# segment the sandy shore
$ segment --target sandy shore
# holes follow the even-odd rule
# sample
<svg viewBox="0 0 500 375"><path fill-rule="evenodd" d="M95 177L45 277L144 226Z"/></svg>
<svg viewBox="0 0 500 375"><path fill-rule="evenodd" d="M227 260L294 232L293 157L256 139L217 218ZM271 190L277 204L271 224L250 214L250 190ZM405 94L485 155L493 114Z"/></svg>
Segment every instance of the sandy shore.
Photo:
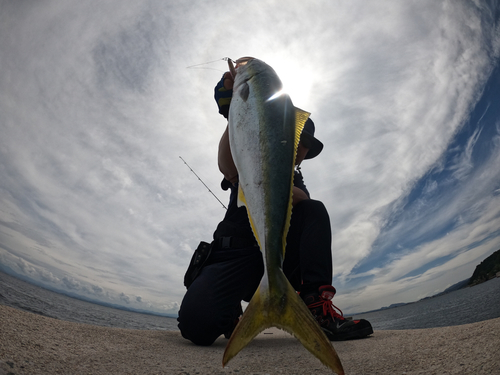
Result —
<svg viewBox="0 0 500 375"><path fill-rule="evenodd" d="M57 320L21 311L0 305L0 375L17 374L185 374L332 374L329 370L301 346L295 338L277 329L266 330L258 336L223 369L221 364L223 352L227 341L221 336L212 347L198 347L183 339L179 332L129 330L100 327ZM333 343L348 374L500 374L500 318L461 326L403 331L376 331L372 337L361 340Z"/></svg>

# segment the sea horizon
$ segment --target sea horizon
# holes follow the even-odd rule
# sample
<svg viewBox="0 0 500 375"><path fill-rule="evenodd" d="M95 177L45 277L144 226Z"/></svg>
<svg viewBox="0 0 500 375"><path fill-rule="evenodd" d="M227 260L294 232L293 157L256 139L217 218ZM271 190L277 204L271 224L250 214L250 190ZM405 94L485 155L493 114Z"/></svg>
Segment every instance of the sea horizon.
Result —
<svg viewBox="0 0 500 375"><path fill-rule="evenodd" d="M16 308L25 311L58 319L81 323L120 328L164 330L177 331L177 316L170 316L149 312L136 311L102 304L74 297L39 286L0 271L0 304ZM371 322L375 330L391 330L429 328L458 325L496 318L500 316L500 306L490 301L500 301L500 278L495 278L484 283L460 289L392 307L388 307L366 312L346 315L351 316L357 319L364 318Z"/></svg>

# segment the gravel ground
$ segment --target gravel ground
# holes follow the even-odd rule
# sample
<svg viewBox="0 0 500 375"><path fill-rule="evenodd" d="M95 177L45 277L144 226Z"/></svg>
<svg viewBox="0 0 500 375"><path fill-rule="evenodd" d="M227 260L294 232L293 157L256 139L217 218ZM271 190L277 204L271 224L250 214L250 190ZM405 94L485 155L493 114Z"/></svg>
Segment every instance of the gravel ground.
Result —
<svg viewBox="0 0 500 375"><path fill-rule="evenodd" d="M179 332L116 329L68 322L45 317L0 305L0 375L19 374L240 374L332 374L317 359L304 349L295 338L277 329L272 328L261 333L224 368L221 363L226 341L222 336L211 347L198 347L183 339ZM366 339L333 343L347 374L500 374L500 318L459 326L416 330L378 331Z"/></svg>

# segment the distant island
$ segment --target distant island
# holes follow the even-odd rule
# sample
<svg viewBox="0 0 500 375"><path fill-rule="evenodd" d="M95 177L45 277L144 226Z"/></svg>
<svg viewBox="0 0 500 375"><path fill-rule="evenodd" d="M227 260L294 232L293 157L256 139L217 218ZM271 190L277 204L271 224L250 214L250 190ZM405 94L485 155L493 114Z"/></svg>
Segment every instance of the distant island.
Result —
<svg viewBox="0 0 500 375"><path fill-rule="evenodd" d="M496 277L500 277L500 250L497 250L478 265L477 265L475 270L473 274L470 278L463 280L449 287L442 292L432 296L423 298L423 300L440 296L460 289L477 285L487 281Z"/></svg>
<svg viewBox="0 0 500 375"><path fill-rule="evenodd" d="M478 265L475 270L471 278L469 279L468 286L473 286L487 281L496 277L500 277L500 250L497 250Z"/></svg>
<svg viewBox="0 0 500 375"><path fill-rule="evenodd" d="M481 262L476 268L473 274L470 278L461 281L449 287L440 293L420 299L420 301L433 298L438 297L451 292L468 287L471 287L480 284L496 277L500 277L500 248ZM414 303L419 301L415 301L414 302L402 303L397 303L374 310L358 313L356 314L363 314L383 310L390 309Z"/></svg>

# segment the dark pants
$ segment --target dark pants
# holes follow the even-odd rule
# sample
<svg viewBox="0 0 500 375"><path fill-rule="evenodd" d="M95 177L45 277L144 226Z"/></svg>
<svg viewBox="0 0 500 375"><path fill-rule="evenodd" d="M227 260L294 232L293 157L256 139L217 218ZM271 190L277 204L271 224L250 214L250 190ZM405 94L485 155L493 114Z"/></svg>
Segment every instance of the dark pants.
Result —
<svg viewBox="0 0 500 375"><path fill-rule="evenodd" d="M257 246L243 249L214 249L205 267L189 288L182 302L179 312L178 325L183 337L199 345L210 345L222 334L231 330L241 311L241 300L249 301L260 283L264 270L262 255ZM293 208L290 230L287 239L287 244L283 270L293 287L302 293L316 292L321 285L331 285L332 279L331 232L329 216L322 202L313 200L304 200Z"/></svg>

